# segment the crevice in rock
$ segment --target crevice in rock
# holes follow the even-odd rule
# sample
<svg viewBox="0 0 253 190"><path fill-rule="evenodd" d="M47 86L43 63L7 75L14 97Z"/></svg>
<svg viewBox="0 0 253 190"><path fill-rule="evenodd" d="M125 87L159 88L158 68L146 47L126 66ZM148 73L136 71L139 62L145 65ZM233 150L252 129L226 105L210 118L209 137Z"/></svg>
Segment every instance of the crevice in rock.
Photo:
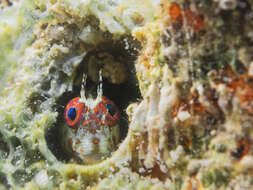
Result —
<svg viewBox="0 0 253 190"><path fill-rule="evenodd" d="M81 84L83 73L88 75L86 82L85 90L90 93L96 97L98 82L91 79L88 73L89 73L87 66L89 60L92 56L96 58L100 54L107 54L111 56L124 65L126 77L125 81L120 84L112 84L112 82L105 78L103 78L103 95L105 96L114 102L120 111L120 141L121 143L126 136L128 131L128 118L126 113L126 109L128 105L139 100L141 96L139 89L134 66L134 63L138 55L140 49L140 45L138 41L133 39L129 36L125 36L117 40L108 41L97 46L94 50L89 52L84 58L76 70L75 76L73 84L73 90L66 92L62 95L61 95L56 104L56 109L59 114L57 121L54 126L52 126L46 135L47 144L49 148L58 160L65 162L69 162L72 156L68 154L61 144L62 140L60 135L59 135L61 131L65 124L64 113L65 107L70 100L75 97L80 96Z"/></svg>

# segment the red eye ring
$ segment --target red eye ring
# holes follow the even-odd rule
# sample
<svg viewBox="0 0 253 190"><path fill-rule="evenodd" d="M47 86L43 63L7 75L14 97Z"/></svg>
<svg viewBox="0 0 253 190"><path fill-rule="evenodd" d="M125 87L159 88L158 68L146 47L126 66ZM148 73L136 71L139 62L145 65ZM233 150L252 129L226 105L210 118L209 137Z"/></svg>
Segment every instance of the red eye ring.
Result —
<svg viewBox="0 0 253 190"><path fill-rule="evenodd" d="M115 125L118 121L119 117L119 113L118 109L114 103L110 100L103 96L102 97L103 101L102 105L103 103L103 109L106 114L106 122L110 125L108 126L112 126ZM108 106L109 104L112 109L113 107L113 114L111 114L110 108Z"/></svg>
<svg viewBox="0 0 253 190"><path fill-rule="evenodd" d="M70 127L74 127L77 123L78 124L82 117L84 110L85 106L84 103L80 102L79 103L80 97L75 97L77 98L73 98L67 105L65 109L64 115L65 117L66 122ZM69 112L70 110L76 112L74 113L74 117L72 120L70 117Z"/></svg>

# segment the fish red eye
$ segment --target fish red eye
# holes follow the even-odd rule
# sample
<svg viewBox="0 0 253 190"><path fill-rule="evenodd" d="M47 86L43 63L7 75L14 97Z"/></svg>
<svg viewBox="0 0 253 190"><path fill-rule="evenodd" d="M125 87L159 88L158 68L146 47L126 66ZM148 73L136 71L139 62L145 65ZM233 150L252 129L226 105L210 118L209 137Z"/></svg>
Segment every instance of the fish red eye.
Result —
<svg viewBox="0 0 253 190"><path fill-rule="evenodd" d="M84 103L80 102L79 103L80 97L75 97L77 98L72 99L67 105L65 109L65 114L64 112L66 122L70 127L74 127L77 123L78 124L82 117L84 111L84 107L85 107Z"/></svg>
<svg viewBox="0 0 253 190"><path fill-rule="evenodd" d="M110 100L105 97L103 97L103 105L105 109L106 121L110 126L114 125L118 122L119 118L119 113L118 109L114 103Z"/></svg>

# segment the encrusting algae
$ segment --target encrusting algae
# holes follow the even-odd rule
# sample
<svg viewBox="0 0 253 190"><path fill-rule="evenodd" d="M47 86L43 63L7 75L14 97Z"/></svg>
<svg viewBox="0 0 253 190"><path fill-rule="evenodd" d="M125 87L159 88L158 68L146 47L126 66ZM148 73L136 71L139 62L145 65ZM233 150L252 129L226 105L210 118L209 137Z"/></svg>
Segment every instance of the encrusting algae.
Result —
<svg viewBox="0 0 253 190"><path fill-rule="evenodd" d="M171 189L175 190L228 189L232 190L253 189L253 145L253 83L253 0L212 0L208 1L192 0L128 0L79 0L75 1L63 0L36 0L8 1L0 1L0 85L0 189L122 189ZM81 80L86 75L85 85Z"/></svg>

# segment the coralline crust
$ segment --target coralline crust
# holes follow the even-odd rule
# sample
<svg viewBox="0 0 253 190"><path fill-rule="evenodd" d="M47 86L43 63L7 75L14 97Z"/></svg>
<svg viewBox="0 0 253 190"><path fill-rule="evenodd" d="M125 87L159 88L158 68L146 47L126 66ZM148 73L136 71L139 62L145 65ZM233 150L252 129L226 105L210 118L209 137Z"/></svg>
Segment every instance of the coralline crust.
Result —
<svg viewBox="0 0 253 190"><path fill-rule="evenodd" d="M224 0L202 1L196 0L164 1L132 0L128 1L94 0L73 1L67 0L42 0L38 1L24 0L5 7L0 10L0 56L1 60L0 73L2 77L0 81L0 189L7 189L122 189L181 189L185 190L218 189L253 189L253 116L253 77L253 2L249 0ZM141 43L141 48L135 64L136 74L142 98L129 105L126 111L129 116L128 133L110 157L98 164L86 165L59 160L52 151L46 135L55 124L62 125L57 119L61 113L57 108L57 102L67 92L73 90L76 76L85 57L99 46L109 42L122 40L125 36L130 36ZM88 63L87 74L96 81L97 65L103 65L108 73L104 77L116 84L128 79L121 79L114 70L124 73L126 68L115 66L120 61L108 55L110 61L96 61L97 57L91 58L96 63Z"/></svg>

